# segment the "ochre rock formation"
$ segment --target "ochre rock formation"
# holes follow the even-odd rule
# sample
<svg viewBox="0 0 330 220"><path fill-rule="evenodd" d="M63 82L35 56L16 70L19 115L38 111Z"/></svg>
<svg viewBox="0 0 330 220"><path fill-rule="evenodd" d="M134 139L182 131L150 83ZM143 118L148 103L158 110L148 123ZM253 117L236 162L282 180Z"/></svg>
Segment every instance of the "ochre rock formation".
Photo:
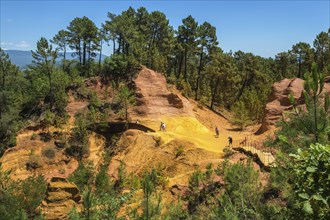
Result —
<svg viewBox="0 0 330 220"><path fill-rule="evenodd" d="M279 119L283 118L283 114L285 111L289 111L293 109L289 99L289 95L292 94L295 100L298 105L305 105L303 94L304 86L304 80L297 78L291 79L284 79L278 82L274 83L271 90L271 94L270 94L264 111L264 115L261 126L256 133L258 135L270 130L274 129L276 124ZM330 77L326 77L324 86L323 95L330 91Z"/></svg>
<svg viewBox="0 0 330 220"><path fill-rule="evenodd" d="M46 194L46 198L42 202L39 208L47 220L64 219L68 219L67 216L70 211L75 207L78 212L82 210L81 197L79 191L75 184L68 182L65 178L57 177L53 177L48 184Z"/></svg>
<svg viewBox="0 0 330 220"><path fill-rule="evenodd" d="M159 119L162 115L166 114L167 116L176 115L192 115L192 108L190 103L188 99L178 94L173 93L168 90L165 77L161 74L147 68L143 67L141 71L138 74L137 78L134 80L137 100L136 101L136 106L130 111L130 115L133 119L137 118L146 117L149 119Z"/></svg>

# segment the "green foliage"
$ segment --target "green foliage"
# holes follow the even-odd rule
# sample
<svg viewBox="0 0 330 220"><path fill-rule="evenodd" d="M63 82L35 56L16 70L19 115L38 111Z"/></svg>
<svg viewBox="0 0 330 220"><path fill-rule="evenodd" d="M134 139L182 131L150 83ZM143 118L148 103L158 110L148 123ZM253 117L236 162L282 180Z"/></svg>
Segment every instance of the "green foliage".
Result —
<svg viewBox="0 0 330 220"><path fill-rule="evenodd" d="M29 177L25 180L21 180L15 181L11 180L9 176L10 172L6 171L3 171L0 165L0 207L1 219L24 219L33 218L37 217L38 213L37 214L36 209L40 204L43 199L44 199L46 190L46 182L42 176L33 177Z"/></svg>
<svg viewBox="0 0 330 220"><path fill-rule="evenodd" d="M306 75L306 80L304 88L304 99L307 107L304 109L296 105L294 98L290 95L290 100L294 107L294 111L292 113L288 113L287 120L280 121L278 125L281 128L276 133L277 138L269 144L278 148L285 153L295 153L298 148L308 148L311 144L316 142L323 143L327 143L329 140L330 123L329 108L329 96L326 92L323 96L321 94L324 83L323 84L324 78L320 72L318 72L315 65L313 65L313 71L311 76Z"/></svg>
<svg viewBox="0 0 330 220"><path fill-rule="evenodd" d="M121 86L121 87L118 94L118 98L120 103L121 103L123 111L124 119L125 117L126 122L128 122L128 110L129 106L134 105L135 103L135 94L126 86Z"/></svg>
<svg viewBox="0 0 330 220"><path fill-rule="evenodd" d="M174 38L173 37L174 32L165 15L161 11L156 11L149 13L145 8L141 7L136 11L131 6L128 10L124 11L119 15L108 13L108 19L105 23L104 27L107 36L107 40L111 40L113 43L113 54L122 54L128 56L132 56L140 63L158 71L165 71L167 63L168 57L173 47Z"/></svg>
<svg viewBox="0 0 330 220"><path fill-rule="evenodd" d="M157 186L160 184L159 179L160 181L159 174L156 169L152 169L150 173L144 173L142 177L141 184L144 196L144 199L142 203L142 207L143 211L141 215L137 212L137 209L134 209L131 214L131 216L135 219L156 219L161 217L161 213L162 207L161 203L162 199L161 194L157 194Z"/></svg>
<svg viewBox="0 0 330 220"><path fill-rule="evenodd" d="M88 164L82 169L80 169L81 165L71 178L77 183L75 184L83 185L83 199L84 209L82 213L78 213L74 208L69 214L69 219L117 219L118 212L122 205L126 202L131 199L133 193L121 193L114 189L114 185L111 181L107 173L107 164L102 165L94 180L92 168L87 168ZM91 186L95 179L95 190L91 190Z"/></svg>
<svg viewBox="0 0 330 220"><path fill-rule="evenodd" d="M310 45L304 42L300 42L292 46L292 50L289 52L292 54L297 58L298 62L298 64L295 72L297 73L296 77L302 78L305 72L311 71L310 70L312 65L313 59L313 52L311 48L310 49Z"/></svg>
<svg viewBox="0 0 330 220"><path fill-rule="evenodd" d="M103 72L102 76L106 78L107 79L113 80L116 82L117 86L121 81L128 82L132 81L133 77L141 67L139 65L133 57L124 55L125 54L115 54L110 57L105 59L104 63Z"/></svg>
<svg viewBox="0 0 330 220"><path fill-rule="evenodd" d="M177 158L183 155L184 155L184 147L181 145L179 145L175 150L175 158Z"/></svg>
<svg viewBox="0 0 330 220"><path fill-rule="evenodd" d="M8 55L0 47L0 62L1 66L0 71L0 157L6 148L15 146L16 142L16 133L20 128L22 124L21 123L20 111L21 111L25 96L27 95L25 90L26 88L27 82L22 73L20 73L18 67L12 64L10 60Z"/></svg>
<svg viewBox="0 0 330 220"><path fill-rule="evenodd" d="M307 109L307 113L302 113L304 118L301 122L304 127L309 131L309 133L313 134L316 142L321 142L327 141L327 136L325 133L330 124L329 107L330 103L329 98L329 94L327 93L324 94L324 102L323 106L320 102L321 94L324 88L324 75L317 70L317 65L313 62L312 69L312 73L310 77L306 76L306 80L304 86L304 96ZM299 116L299 113L295 107L296 116Z"/></svg>
<svg viewBox="0 0 330 220"><path fill-rule="evenodd" d="M236 152L229 147L226 147L223 149L224 155L225 153L224 157L227 158L234 154Z"/></svg>
<svg viewBox="0 0 330 220"><path fill-rule="evenodd" d="M290 154L294 158L293 165L293 170L295 177L293 185L293 189L300 209L303 210L307 218L320 219L328 219L330 216L329 206L330 200L330 184L329 180L330 160L330 145L312 144L308 149L304 150L298 149L297 154Z"/></svg>
<svg viewBox="0 0 330 220"><path fill-rule="evenodd" d="M329 65L330 63L330 54L329 56L330 49L329 44L330 46L330 41L329 30L327 34L327 32L322 32L316 36L316 37L313 43L315 50L315 60L319 67L321 71L327 72L326 71L327 65Z"/></svg>
<svg viewBox="0 0 330 220"><path fill-rule="evenodd" d="M189 177L189 181L188 190L186 194L186 198L185 198L188 202L188 210L190 214L196 211L197 206L200 204L200 198L202 197L201 193L202 183L204 179L204 175L202 171L197 170L192 173L193 174Z"/></svg>
<svg viewBox="0 0 330 220"><path fill-rule="evenodd" d="M84 114L80 114L76 116L75 121L75 126L73 129L72 136L69 141L69 145L70 146L66 147L65 151L68 155L73 156L80 160L85 156L89 154L89 144L88 140L89 136L89 132L88 128L89 124L88 123L85 115Z"/></svg>
<svg viewBox="0 0 330 220"><path fill-rule="evenodd" d="M247 114L245 105L244 103L240 101L235 104L232 110L233 110L234 114L234 119L233 117L232 122L233 124L238 126L240 130L244 130L242 129L248 124L249 120L249 118Z"/></svg>
<svg viewBox="0 0 330 220"><path fill-rule="evenodd" d="M81 18L76 18L71 21L67 29L68 33L68 39L67 41L70 48L75 51L74 56L78 57L79 63L79 68L81 72L85 75L90 76L90 73L92 60L96 55L95 51L99 49L98 30L96 26L93 21L91 21L88 17L84 16Z"/></svg>
<svg viewBox="0 0 330 220"><path fill-rule="evenodd" d="M32 56L34 60L32 61L33 65L33 66L30 67L39 73L44 74L47 78L47 79L49 86L49 97L50 109L51 111L54 106L54 97L53 90L54 92L53 82L54 68L57 56L57 51L53 49L52 45L48 43L48 41L46 38L42 37L37 43L37 49L36 51L32 51Z"/></svg>
<svg viewBox="0 0 330 220"><path fill-rule="evenodd" d="M225 186L224 185L225 190L218 200L218 207L214 210L215 212L216 218L223 219L262 219L261 211L263 206L260 202L261 196L261 192L258 173L253 170L252 164L245 165L241 163L237 163L232 165L228 163L224 163L221 167L220 166L218 172L223 173L223 175Z"/></svg>
<svg viewBox="0 0 330 220"><path fill-rule="evenodd" d="M167 212L164 215L164 219L181 219L179 220L184 219L188 219L188 214L184 207L183 206L181 199L182 198L178 198L178 199L177 203L171 203L169 207Z"/></svg>
<svg viewBox="0 0 330 220"><path fill-rule="evenodd" d="M96 92L94 91L92 91L89 96L89 107L93 108L97 108L100 107L100 103L101 104Z"/></svg>
<svg viewBox="0 0 330 220"><path fill-rule="evenodd" d="M72 174L71 173L68 179L76 184L80 191L83 191L87 189L93 183L94 179L95 171L92 162L88 162L87 164L81 163L80 161L79 166Z"/></svg>
<svg viewBox="0 0 330 220"><path fill-rule="evenodd" d="M120 163L117 169L118 171L118 179L116 183L116 188L119 188L117 189L122 190L127 183L127 178L126 180L127 175L126 166L124 162L122 161L120 161Z"/></svg>
<svg viewBox="0 0 330 220"><path fill-rule="evenodd" d="M79 141L81 143L87 143L88 139L88 133L89 135L88 127L88 123L84 115L77 115L75 121L75 126L73 130L73 139L74 137L75 141Z"/></svg>
<svg viewBox="0 0 330 220"><path fill-rule="evenodd" d="M28 171L29 170L33 170L37 168L41 167L41 157L39 155L35 154L35 153L32 149L29 154L29 158L26 165Z"/></svg>

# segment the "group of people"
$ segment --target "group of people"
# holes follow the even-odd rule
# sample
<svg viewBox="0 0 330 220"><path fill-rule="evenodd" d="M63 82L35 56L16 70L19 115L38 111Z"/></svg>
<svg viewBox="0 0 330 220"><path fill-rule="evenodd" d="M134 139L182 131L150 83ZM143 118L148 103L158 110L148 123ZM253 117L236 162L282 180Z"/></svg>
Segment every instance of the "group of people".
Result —
<svg viewBox="0 0 330 220"><path fill-rule="evenodd" d="M166 132L166 124L163 122L161 122L160 125L160 131L165 132ZM216 133L215 137L218 138L220 134L220 131L218 127L216 125L215 129L215 133ZM233 140L234 139L230 136L228 136L228 140L229 146L232 146ZM140 123L138 119L136 120L136 124L139 124Z"/></svg>
<svg viewBox="0 0 330 220"><path fill-rule="evenodd" d="M220 131L218 127L216 125L215 129L215 133L216 133L215 137L218 138L220 133ZM230 136L228 136L228 140L229 146L232 146L233 138Z"/></svg>

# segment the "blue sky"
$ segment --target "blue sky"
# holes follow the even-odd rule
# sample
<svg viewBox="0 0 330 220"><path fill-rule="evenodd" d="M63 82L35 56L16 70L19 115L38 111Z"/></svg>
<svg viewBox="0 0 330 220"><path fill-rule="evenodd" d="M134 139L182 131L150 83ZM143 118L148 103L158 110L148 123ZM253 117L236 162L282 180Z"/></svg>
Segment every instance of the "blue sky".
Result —
<svg viewBox="0 0 330 220"><path fill-rule="evenodd" d="M217 34L220 47L226 52L230 50L235 51L240 50L266 57L273 57L279 52L290 50L292 45L301 41L312 45L316 35L329 28L330 16L330 0L316 1L259 1L222 1L218 0L208 1L201 1L151 0L147 1L137 0L127 1L123 0L83 1L67 1L63 0L33 1L0 0L1 4L1 32L0 37L2 49L34 50L37 41L42 37L51 38L61 29L65 29L75 17L87 16L98 26L107 19L107 12L119 14L130 6L136 9L142 6L146 7L149 12L157 10L164 12L174 28L181 24L183 18L192 15L200 24L207 21L217 28ZM111 49L107 48L104 54L109 55Z"/></svg>

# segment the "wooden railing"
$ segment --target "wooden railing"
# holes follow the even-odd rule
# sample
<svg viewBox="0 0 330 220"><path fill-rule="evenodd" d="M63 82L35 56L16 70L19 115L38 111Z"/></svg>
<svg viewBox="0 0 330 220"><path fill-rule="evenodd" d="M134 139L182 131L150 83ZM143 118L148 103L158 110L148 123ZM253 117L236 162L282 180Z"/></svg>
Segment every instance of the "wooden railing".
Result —
<svg viewBox="0 0 330 220"><path fill-rule="evenodd" d="M272 154L271 152L268 152L264 150L259 150L262 149L263 145L262 143L254 140L251 137L247 136L243 139L233 141L232 146L230 146L230 147L247 155L254 157L255 161L260 165L266 169L268 169L275 166L275 158Z"/></svg>

